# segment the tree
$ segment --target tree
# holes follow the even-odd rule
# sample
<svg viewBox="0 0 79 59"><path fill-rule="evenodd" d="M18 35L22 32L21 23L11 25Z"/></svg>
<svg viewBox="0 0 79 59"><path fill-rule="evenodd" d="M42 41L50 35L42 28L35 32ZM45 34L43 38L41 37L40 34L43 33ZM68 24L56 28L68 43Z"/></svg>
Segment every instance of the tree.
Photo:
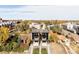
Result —
<svg viewBox="0 0 79 59"><path fill-rule="evenodd" d="M54 27L49 28L54 32L61 33L62 30L63 29L58 26L54 26Z"/></svg>
<svg viewBox="0 0 79 59"><path fill-rule="evenodd" d="M15 50L19 45L20 44L19 41L18 36L17 35L9 37L8 41L9 40L8 42L7 40L4 50L8 52Z"/></svg>
<svg viewBox="0 0 79 59"><path fill-rule="evenodd" d="M57 34L55 33L53 33L53 34L49 36L49 41L52 42L57 42L58 40Z"/></svg>
<svg viewBox="0 0 79 59"><path fill-rule="evenodd" d="M1 27L0 30L0 44L3 44L9 37L9 29L6 27Z"/></svg>
<svg viewBox="0 0 79 59"><path fill-rule="evenodd" d="M15 26L16 30L21 31L27 31L25 30L29 29L29 25L27 21L22 21L22 22L18 24Z"/></svg>
<svg viewBox="0 0 79 59"><path fill-rule="evenodd" d="M4 51L11 52L9 51L13 51L18 47L18 43L16 42L11 42L7 43L7 44L4 49L6 50Z"/></svg>

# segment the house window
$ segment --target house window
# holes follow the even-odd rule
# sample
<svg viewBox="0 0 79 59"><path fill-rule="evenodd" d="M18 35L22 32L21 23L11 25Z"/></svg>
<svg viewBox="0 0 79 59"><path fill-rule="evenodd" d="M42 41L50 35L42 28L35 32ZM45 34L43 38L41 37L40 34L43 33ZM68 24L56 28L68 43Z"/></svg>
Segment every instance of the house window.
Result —
<svg viewBox="0 0 79 59"><path fill-rule="evenodd" d="M32 33L32 39L37 38L38 37L38 33Z"/></svg>
<svg viewBox="0 0 79 59"><path fill-rule="evenodd" d="M47 41L43 41L41 42L45 42Z"/></svg>
<svg viewBox="0 0 79 59"><path fill-rule="evenodd" d="M48 39L48 33L42 33L42 37Z"/></svg>

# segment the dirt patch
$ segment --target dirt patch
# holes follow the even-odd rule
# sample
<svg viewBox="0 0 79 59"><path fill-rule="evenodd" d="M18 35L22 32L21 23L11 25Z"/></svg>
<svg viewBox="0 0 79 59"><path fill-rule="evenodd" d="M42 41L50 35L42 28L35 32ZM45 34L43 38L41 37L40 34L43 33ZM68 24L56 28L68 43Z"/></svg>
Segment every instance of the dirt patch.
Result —
<svg viewBox="0 0 79 59"><path fill-rule="evenodd" d="M66 52L61 44L55 43L51 43L51 47L53 55L54 54L66 54Z"/></svg>

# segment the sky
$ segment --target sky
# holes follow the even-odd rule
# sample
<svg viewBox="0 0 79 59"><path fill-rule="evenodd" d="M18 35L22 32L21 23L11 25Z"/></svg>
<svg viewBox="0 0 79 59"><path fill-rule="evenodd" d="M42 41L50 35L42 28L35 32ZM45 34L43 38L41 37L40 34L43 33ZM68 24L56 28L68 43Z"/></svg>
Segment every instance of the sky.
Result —
<svg viewBox="0 0 79 59"><path fill-rule="evenodd" d="M65 6L51 5L0 5L0 17L4 19L21 19L26 20L24 19L38 20L51 20L52 19L57 20L55 19L64 20L64 19L71 20L72 19L73 20L77 19L78 21L79 17L79 6Z"/></svg>

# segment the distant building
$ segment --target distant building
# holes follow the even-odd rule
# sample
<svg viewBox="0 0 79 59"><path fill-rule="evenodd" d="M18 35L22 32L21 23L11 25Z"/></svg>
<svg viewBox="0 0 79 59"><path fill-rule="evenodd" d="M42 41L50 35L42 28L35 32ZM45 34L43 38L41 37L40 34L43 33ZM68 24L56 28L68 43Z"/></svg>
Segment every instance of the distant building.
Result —
<svg viewBox="0 0 79 59"><path fill-rule="evenodd" d="M29 25L29 28L41 29L46 29L46 25L43 23L39 24L37 23L33 23Z"/></svg>
<svg viewBox="0 0 79 59"><path fill-rule="evenodd" d="M75 24L70 23L66 23L62 25L64 29L68 30L74 33L76 33L75 27L74 29Z"/></svg>
<svg viewBox="0 0 79 59"><path fill-rule="evenodd" d="M13 29L14 26L19 22L21 22L21 20L5 20L1 18L0 19L0 27L3 26L5 26L9 28L10 30Z"/></svg>
<svg viewBox="0 0 79 59"><path fill-rule="evenodd" d="M76 24L74 27L74 29L75 29L77 34L79 34L79 25Z"/></svg>
<svg viewBox="0 0 79 59"><path fill-rule="evenodd" d="M50 28L56 26L54 25L47 25L47 27L50 31Z"/></svg>
<svg viewBox="0 0 79 59"><path fill-rule="evenodd" d="M29 25L29 28L33 28L40 29L40 24L36 23L33 23Z"/></svg>

